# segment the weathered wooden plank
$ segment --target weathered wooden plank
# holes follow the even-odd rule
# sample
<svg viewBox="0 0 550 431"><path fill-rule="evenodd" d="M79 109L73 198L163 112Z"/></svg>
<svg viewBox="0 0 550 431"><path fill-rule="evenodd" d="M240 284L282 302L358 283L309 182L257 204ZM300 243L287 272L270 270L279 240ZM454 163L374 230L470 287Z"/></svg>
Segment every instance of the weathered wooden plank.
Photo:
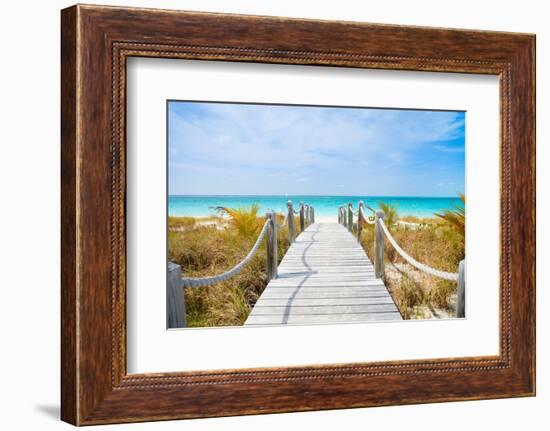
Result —
<svg viewBox="0 0 550 431"><path fill-rule="evenodd" d="M337 265L352 266L364 263L364 257L360 256L356 257L350 256L346 259L342 258L329 258L331 257L322 258L308 257L308 264L314 263L321 265ZM282 261L281 264L285 266L292 265L304 265L303 259L300 258L290 260L288 259Z"/></svg>
<svg viewBox="0 0 550 431"><path fill-rule="evenodd" d="M270 325L293 324L328 324L353 323L379 321L389 321L402 320L401 315L397 312L381 312L383 313L331 314L320 314L312 316L289 316L288 318L273 316L250 316L245 325Z"/></svg>
<svg viewBox="0 0 550 431"><path fill-rule="evenodd" d="M266 305L262 306L255 306L251 314L252 316L265 315L292 315L301 315L305 316L309 315L330 314L347 314L368 313L395 312L395 306L393 302L384 304L329 304L301 305L295 304L293 300L289 305L284 306L276 305L270 306Z"/></svg>
<svg viewBox="0 0 550 431"><path fill-rule="evenodd" d="M353 269L359 269L363 271L371 271L371 268L365 268L363 265L367 263L362 259L348 262L338 261L331 262L330 260L323 260L309 259L306 263L299 261L285 261L281 262L280 266L283 266L281 270L283 274L287 272L293 272L295 268L306 269L306 270L315 271L327 270L332 268Z"/></svg>
<svg viewBox="0 0 550 431"><path fill-rule="evenodd" d="M401 317L386 287L381 279L375 277L374 267L354 237L345 227L335 223L314 223L306 228L296 239L283 258L278 268L278 277L271 280L254 307L245 324L252 325L339 323L384 320L400 320Z"/></svg>
<svg viewBox="0 0 550 431"><path fill-rule="evenodd" d="M309 267L295 267L286 269L282 272L279 272L279 278L297 278L314 277L312 276L329 278L334 276L351 277L360 274L374 274L375 272L371 269L363 269L355 267L337 266L333 268L329 268L317 267L313 268ZM339 272L337 271L350 271L348 272Z"/></svg>
<svg viewBox="0 0 550 431"><path fill-rule="evenodd" d="M266 295L262 295L260 299L258 299L257 303L264 299L280 299L289 298L290 294L294 299L307 298L380 298L387 297L392 298L387 293L382 291L370 292L344 291L341 292L337 290L324 290L320 291L314 290L300 290L302 289L293 291L288 290L284 291L270 292Z"/></svg>
<svg viewBox="0 0 550 431"><path fill-rule="evenodd" d="M339 279L344 278L348 280L354 278L361 278L362 275L367 274L374 274L373 270L356 271L356 273L348 273L344 272L340 273L333 273L319 269L304 268L302 269L292 269L294 270L280 272L278 278L283 279L293 278L297 279L304 278L324 278L328 279L333 278ZM345 267L338 267L345 271L348 269Z"/></svg>
<svg viewBox="0 0 550 431"><path fill-rule="evenodd" d="M289 290L273 292L263 295L257 300L256 304L260 304L265 299L287 299L291 298L295 300L305 299L326 298L354 298L358 299L365 298L371 298L376 299L387 298L392 299L388 293L383 291L368 292L346 291L341 292L337 290L312 290L310 289L306 290L298 289L293 291Z"/></svg>
<svg viewBox="0 0 550 431"><path fill-rule="evenodd" d="M292 306L316 306L347 305L351 306L358 305L368 305L389 304L393 304L393 300L389 296L369 297L343 297L325 296L327 297L297 298L293 298L292 302ZM277 306L287 306L288 302L288 298L272 298L263 298L256 303L253 312L262 307Z"/></svg>
<svg viewBox="0 0 550 431"><path fill-rule="evenodd" d="M283 284L272 286L269 291L275 291L284 292L283 288L290 292L296 291L325 292L336 291L340 290L342 291L346 290L350 292L359 293L386 293L387 291L385 287L377 285L355 284L350 284L342 283L344 284L322 283L306 283L299 285L287 283L289 284Z"/></svg>
<svg viewBox="0 0 550 431"><path fill-rule="evenodd" d="M358 280L348 279L327 279L317 278L319 279L309 278L306 280L300 280L301 284L292 278L289 278L284 280L279 280L277 283L273 283L273 288L286 286L295 287L299 286L304 287L308 286L315 287L345 287L368 288L380 287L385 289L384 285L377 282L366 280L356 279Z"/></svg>

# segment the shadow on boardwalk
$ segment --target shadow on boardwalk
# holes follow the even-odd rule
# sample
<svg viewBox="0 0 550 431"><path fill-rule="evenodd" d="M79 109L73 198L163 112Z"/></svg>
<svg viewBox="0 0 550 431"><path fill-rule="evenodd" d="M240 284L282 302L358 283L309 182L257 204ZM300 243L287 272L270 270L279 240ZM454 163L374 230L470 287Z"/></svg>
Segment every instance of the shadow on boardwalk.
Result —
<svg viewBox="0 0 550 431"><path fill-rule="evenodd" d="M390 320L402 320L401 316L382 280L375 278L373 266L362 248L348 231L338 223L314 223L307 228L290 247L278 268L278 278L271 280L259 299L244 325L318 324L325 323L342 323Z"/></svg>

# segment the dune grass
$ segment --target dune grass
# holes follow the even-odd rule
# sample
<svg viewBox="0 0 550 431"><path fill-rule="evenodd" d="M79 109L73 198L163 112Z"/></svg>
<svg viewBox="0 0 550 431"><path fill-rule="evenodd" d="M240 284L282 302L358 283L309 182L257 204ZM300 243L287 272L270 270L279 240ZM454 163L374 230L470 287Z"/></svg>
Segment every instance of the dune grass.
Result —
<svg viewBox="0 0 550 431"><path fill-rule="evenodd" d="M449 221L444 217L435 218L398 217L397 210L394 206L390 211L393 224L387 224L390 231L397 242L405 251L417 260L434 268L452 272L457 272L459 262L465 257L464 236L464 229L457 228L457 224ZM454 310L453 296L456 292L456 283L434 277L417 270L403 260L386 238L385 243L385 282L401 313L405 319L423 318L427 315L437 315L437 309L452 315ZM365 224L363 228L362 245L370 259L374 259L374 225ZM397 219L417 224L413 227L396 223ZM384 205L386 213L388 205Z"/></svg>
<svg viewBox="0 0 550 431"><path fill-rule="evenodd" d="M193 217L168 217L168 226L169 230L174 229L179 229L177 228L186 229L193 228L197 220Z"/></svg>
<svg viewBox="0 0 550 431"><path fill-rule="evenodd" d="M198 219L193 222L185 220L186 229L168 232L168 250L169 260L179 264L186 276L200 277L220 274L236 265L247 255L254 243L265 219L257 216L257 209L251 208L238 210L233 214L224 210L220 211L229 215L229 219L218 220L221 225L199 223L204 219ZM207 287L185 288L187 327L238 326L243 324L260 295L267 285L266 272L266 258L265 241L263 241L257 253L241 272L231 279ZM290 245L287 227L278 230L279 261Z"/></svg>

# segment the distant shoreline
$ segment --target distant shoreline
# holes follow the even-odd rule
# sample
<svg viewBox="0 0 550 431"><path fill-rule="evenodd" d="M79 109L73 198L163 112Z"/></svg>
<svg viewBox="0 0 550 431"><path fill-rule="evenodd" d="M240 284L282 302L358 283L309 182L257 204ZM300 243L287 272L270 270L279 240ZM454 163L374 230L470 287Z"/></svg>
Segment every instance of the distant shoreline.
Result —
<svg viewBox="0 0 550 431"><path fill-rule="evenodd" d="M455 196L426 196L404 195L316 195L318 194L302 195L298 194L294 195L290 195L252 194L238 194L234 195L230 194L175 194L174 195L170 194L167 198L199 198L203 197L208 198L222 198L226 197L231 198L249 198L253 197L268 198L277 198L282 197L289 198L305 196L309 196L318 198L331 197L351 198L364 197L368 197L374 199L380 198L403 199L459 199Z"/></svg>
<svg viewBox="0 0 550 431"><path fill-rule="evenodd" d="M204 226L211 225L216 225L220 223L224 224L230 221L229 217L224 215L214 216L210 215L196 216L179 216L169 215L169 217L174 219L183 218L191 218L195 220L195 224ZM416 220L412 222L400 219L413 217L413 218L424 221L437 220L437 217L419 217L407 215L402 215L404 216L399 216L399 220L397 222L402 225L412 227L419 225L420 222L416 222ZM337 216L318 216L314 221L324 223L331 222L338 223Z"/></svg>
<svg viewBox="0 0 550 431"><path fill-rule="evenodd" d="M255 204L260 205L259 214L265 214L268 210L273 210L279 213L287 213L287 201L292 200L295 210L299 209L300 201L314 207L316 218L323 217L337 217L338 208L351 202L356 210L360 201L373 208L377 208L381 202L395 206L400 217L412 216L422 218L432 218L437 213L463 205L458 197L401 197L379 196L329 196L307 195L280 195L276 196L266 195L246 195L241 196L225 195L191 195L187 196L168 196L168 216L206 217L216 215L215 207L222 206L233 208L248 208Z"/></svg>

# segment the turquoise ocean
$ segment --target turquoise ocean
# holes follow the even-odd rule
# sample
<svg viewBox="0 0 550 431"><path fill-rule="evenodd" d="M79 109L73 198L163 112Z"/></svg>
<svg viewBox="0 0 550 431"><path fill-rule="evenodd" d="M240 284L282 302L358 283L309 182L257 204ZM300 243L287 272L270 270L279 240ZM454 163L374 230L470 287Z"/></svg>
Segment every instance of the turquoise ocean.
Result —
<svg viewBox="0 0 550 431"><path fill-rule="evenodd" d="M356 209L358 202L362 200L368 206L376 208L380 202L395 205L400 216L432 217L434 213L462 205L461 200L457 197L413 197L367 196L316 196L312 195L280 196L233 196L229 195L217 196L212 195L204 196L195 195L191 196L168 196L168 210L169 216L190 216L197 217L215 215L215 206L224 206L234 208L242 208L249 207L253 204L259 204L261 213L265 213L270 209L284 213L286 209L286 201L291 200L297 209L301 201L314 207L316 216L337 218L338 207L351 202Z"/></svg>

